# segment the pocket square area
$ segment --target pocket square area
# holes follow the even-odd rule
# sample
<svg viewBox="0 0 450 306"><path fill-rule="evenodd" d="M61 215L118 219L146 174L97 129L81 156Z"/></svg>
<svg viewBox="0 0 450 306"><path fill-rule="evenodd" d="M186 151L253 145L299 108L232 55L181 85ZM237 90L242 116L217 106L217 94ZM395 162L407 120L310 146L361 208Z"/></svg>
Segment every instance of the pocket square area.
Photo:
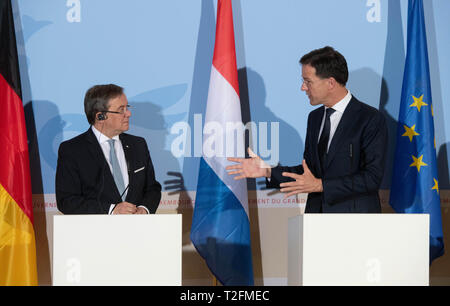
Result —
<svg viewBox="0 0 450 306"><path fill-rule="evenodd" d="M144 167L146 166L142 167L134 171L134 173L136 173L146 168Z"/></svg>

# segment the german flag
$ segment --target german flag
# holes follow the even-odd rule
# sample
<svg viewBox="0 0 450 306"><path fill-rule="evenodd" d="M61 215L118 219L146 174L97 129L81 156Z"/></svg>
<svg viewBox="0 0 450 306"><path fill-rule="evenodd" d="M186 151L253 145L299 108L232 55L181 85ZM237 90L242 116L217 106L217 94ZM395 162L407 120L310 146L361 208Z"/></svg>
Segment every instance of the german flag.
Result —
<svg viewBox="0 0 450 306"><path fill-rule="evenodd" d="M0 107L0 238L0 285L37 285L36 253L35 236L33 225L33 216L29 159L24 112L21 94L21 86L12 9L10 0L0 0Z"/></svg>

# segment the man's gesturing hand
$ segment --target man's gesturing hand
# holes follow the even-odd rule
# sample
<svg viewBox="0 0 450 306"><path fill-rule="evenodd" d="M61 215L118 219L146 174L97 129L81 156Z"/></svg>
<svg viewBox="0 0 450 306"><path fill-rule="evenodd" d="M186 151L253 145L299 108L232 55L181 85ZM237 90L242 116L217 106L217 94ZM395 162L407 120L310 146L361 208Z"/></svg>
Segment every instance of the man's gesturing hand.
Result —
<svg viewBox="0 0 450 306"><path fill-rule="evenodd" d="M323 192L322 180L317 178L312 174L304 159L302 163L305 172L301 175L287 172L283 172L282 175L288 177L295 179L293 182L281 183L280 186L281 187L280 191L286 193L285 198L297 194L302 193Z"/></svg>
<svg viewBox="0 0 450 306"><path fill-rule="evenodd" d="M228 160L234 162L238 163L238 164L226 167L226 170L230 172L227 173L230 175L240 174L234 177L235 180L246 178L271 177L271 167L267 164L248 147L248 153L251 158L228 158Z"/></svg>

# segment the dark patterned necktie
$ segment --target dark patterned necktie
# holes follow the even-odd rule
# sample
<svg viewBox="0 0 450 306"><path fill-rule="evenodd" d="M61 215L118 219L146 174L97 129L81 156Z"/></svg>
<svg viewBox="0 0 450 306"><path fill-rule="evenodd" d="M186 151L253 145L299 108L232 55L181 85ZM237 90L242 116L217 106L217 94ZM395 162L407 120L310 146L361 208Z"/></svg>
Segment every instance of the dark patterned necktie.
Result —
<svg viewBox="0 0 450 306"><path fill-rule="evenodd" d="M335 110L331 108L327 108L329 109L326 109L326 114L325 121L321 136L320 137L318 145L318 150L322 171L323 171L325 167L326 158L327 154L327 149L329 140L331 123L330 122L330 117L335 111Z"/></svg>

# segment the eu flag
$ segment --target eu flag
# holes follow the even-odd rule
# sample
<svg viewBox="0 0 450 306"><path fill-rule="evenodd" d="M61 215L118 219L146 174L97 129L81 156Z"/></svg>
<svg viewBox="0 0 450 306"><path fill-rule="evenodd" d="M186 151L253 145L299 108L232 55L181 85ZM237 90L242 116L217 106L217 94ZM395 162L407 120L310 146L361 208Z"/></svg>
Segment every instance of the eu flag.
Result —
<svg viewBox="0 0 450 306"><path fill-rule="evenodd" d="M392 183L390 197L390 204L397 213L424 213L430 215L430 264L436 258L443 255L444 250L438 178L433 113L426 35L422 0L409 0L408 9L408 21L407 50L397 131L397 139L392 178Z"/></svg>

